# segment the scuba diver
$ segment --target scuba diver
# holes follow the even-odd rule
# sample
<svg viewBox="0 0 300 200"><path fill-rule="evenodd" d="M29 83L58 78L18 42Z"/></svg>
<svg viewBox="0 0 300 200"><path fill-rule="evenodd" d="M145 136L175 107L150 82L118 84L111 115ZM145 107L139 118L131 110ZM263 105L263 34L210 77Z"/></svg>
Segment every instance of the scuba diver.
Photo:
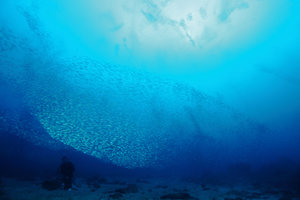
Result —
<svg viewBox="0 0 300 200"><path fill-rule="evenodd" d="M64 188L70 191L71 191L72 185L73 171L74 173L75 169L74 165L70 162L68 160L66 156L62 157L62 162L63 162L59 167L57 171L57 173L58 177L57 178L60 176L63 182ZM76 188L73 186L74 189L79 189L77 188Z"/></svg>

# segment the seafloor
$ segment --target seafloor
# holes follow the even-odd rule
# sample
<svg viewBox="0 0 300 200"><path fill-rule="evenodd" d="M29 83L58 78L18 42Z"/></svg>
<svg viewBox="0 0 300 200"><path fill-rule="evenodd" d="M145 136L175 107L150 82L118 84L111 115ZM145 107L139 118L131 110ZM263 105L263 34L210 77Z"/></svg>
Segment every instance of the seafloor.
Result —
<svg viewBox="0 0 300 200"><path fill-rule="evenodd" d="M18 180L9 178L1 178L0 199L5 200L86 200L129 199L146 200L169 199L187 199L210 200L239 200L254 199L283 200L300 199L300 192L292 189L273 189L256 182L233 184L206 184L190 179L183 180L166 178L164 179L141 179L119 178L105 178L96 176L87 179L77 178L74 184L79 190L72 189L71 191L65 190L61 188L55 190L49 191L43 188L42 183L45 180L29 179Z"/></svg>

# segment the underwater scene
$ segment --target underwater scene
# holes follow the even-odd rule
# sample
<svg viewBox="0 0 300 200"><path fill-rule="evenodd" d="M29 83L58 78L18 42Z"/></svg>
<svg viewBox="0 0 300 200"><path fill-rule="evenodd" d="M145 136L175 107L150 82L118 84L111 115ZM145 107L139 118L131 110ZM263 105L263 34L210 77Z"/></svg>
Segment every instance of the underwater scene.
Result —
<svg viewBox="0 0 300 200"><path fill-rule="evenodd" d="M99 200L118 199L147 200L170 199L220 200L246 200L250 199L287 200L300 199L300 0L109 0L1 0L0 7L0 199L7 200Z"/></svg>

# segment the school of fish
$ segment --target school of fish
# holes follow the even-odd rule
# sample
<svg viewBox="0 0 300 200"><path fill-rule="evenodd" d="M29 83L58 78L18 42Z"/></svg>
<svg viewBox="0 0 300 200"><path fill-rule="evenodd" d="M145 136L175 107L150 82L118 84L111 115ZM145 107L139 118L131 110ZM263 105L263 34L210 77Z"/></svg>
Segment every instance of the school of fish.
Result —
<svg viewBox="0 0 300 200"><path fill-rule="evenodd" d="M126 168L147 167L161 168L169 164L179 157L205 143L216 141L220 138L245 137L254 137L264 129L266 129L264 125L249 119L225 104L220 96L214 97L205 94L187 85L158 77L153 74L128 67L111 65L91 58L87 55L69 55L66 49L56 43L49 33L44 29L43 24L33 12L19 8L30 29L29 33L23 34L12 31L9 27L1 27L0 32L0 80L3 85L22 99L22 110L1 109L0 127L1 131L9 131L31 141L35 144L57 149L62 148L71 148Z"/></svg>

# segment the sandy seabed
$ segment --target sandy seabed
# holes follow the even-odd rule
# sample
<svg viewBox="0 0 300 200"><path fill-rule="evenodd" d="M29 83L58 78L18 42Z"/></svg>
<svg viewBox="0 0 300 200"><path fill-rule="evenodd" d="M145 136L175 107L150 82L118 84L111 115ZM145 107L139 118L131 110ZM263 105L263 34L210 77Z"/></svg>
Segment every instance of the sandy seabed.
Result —
<svg viewBox="0 0 300 200"><path fill-rule="evenodd" d="M116 199L147 200L170 199L187 199L210 200L239 200L254 199L283 200L300 199L300 197L293 195L288 196L282 191L271 190L268 192L257 189L254 189L248 185L222 186L207 185L174 179L144 179L140 180L135 179L123 178L107 179L108 182L99 184L94 181L89 183L86 180L78 178L76 180L76 184L79 188L79 190L72 189L71 191L65 190L61 188L51 191L44 189L41 183L44 181L26 181L7 178L1 178L0 199L3 200L109 200ZM134 187L138 190L134 192L126 191L129 185Z"/></svg>

